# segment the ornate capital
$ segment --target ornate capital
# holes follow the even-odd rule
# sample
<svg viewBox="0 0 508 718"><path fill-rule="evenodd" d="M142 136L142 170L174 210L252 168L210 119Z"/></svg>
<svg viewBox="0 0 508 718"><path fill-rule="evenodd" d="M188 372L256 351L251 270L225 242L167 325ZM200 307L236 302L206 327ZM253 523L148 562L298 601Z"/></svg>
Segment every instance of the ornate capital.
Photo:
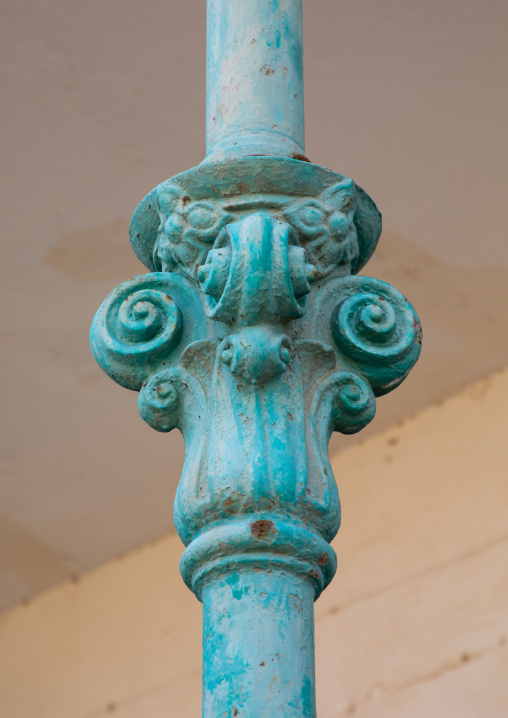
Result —
<svg viewBox="0 0 508 718"><path fill-rule="evenodd" d="M264 157L248 157L199 166L159 185L137 208L131 224L132 247L151 272L121 284L104 302L92 323L91 344L98 363L118 384L139 391L138 409L143 419L159 432L180 428L187 444L186 459L175 502L175 524L187 549L181 566L185 580L200 596L203 579L227 564L279 565L313 576L316 596L333 576L335 560L329 544L340 526L340 504L326 448L333 430L347 434L358 432L374 418L376 398L401 384L420 354L421 327L414 309L400 293L383 281L356 275L373 253L381 231L381 217L373 202L352 180L303 161Z"/></svg>

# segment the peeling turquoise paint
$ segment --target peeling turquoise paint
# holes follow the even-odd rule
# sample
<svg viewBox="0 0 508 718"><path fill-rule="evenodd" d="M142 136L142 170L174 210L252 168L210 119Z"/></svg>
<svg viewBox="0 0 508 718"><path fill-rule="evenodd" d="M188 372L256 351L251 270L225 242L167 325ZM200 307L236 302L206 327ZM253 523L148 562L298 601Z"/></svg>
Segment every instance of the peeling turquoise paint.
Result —
<svg viewBox="0 0 508 718"><path fill-rule="evenodd" d="M292 575L263 573L248 569L240 574L242 585L240 601L236 600L226 577L217 577L208 584L203 595L204 630L203 641L204 674L203 679L204 714L208 716L234 715L265 716L310 716L315 714L314 675L313 594L311 585Z"/></svg>
<svg viewBox="0 0 508 718"><path fill-rule="evenodd" d="M104 302L91 325L91 346L98 363L116 382L137 392L140 416L159 432L180 428L186 441L186 458L175 501L175 525L186 548L181 561L182 577L203 604L203 716L210 718L219 716L309 718L315 717L313 602L334 576L337 560L330 544L340 525L340 502L327 451L331 432L355 433L374 418L377 398L399 386L419 357L422 331L416 312L401 294L385 282L357 274L373 254L381 231L381 216L371 198L350 179L304 159L301 8L299 0L252 0L244 3L208 0L208 153L204 163L157 186L137 207L130 226L131 246L150 272L119 285Z"/></svg>

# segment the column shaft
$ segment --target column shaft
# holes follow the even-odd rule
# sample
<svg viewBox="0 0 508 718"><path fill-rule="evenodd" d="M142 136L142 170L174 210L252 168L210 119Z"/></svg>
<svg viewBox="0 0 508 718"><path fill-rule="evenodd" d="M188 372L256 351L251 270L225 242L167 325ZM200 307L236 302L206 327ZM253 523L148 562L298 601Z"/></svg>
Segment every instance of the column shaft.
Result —
<svg viewBox="0 0 508 718"><path fill-rule="evenodd" d="M315 718L314 645L313 607L314 588L308 578L279 572L249 569L216 576L203 591L203 718L214 718L218 716L246 718Z"/></svg>
<svg viewBox="0 0 508 718"><path fill-rule="evenodd" d="M207 0L207 160L219 160L228 157L251 155L272 155L284 157L304 155L302 0Z"/></svg>

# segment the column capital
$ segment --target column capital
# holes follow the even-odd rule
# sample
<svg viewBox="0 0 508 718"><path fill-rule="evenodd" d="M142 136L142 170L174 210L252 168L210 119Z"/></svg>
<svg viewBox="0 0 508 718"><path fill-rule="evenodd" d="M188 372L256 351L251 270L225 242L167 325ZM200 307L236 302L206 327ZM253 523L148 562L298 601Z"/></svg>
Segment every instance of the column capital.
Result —
<svg viewBox="0 0 508 718"><path fill-rule="evenodd" d="M340 504L326 448L332 432L356 433L374 418L376 398L400 385L419 356L422 330L414 309L398 291L380 280L356 275L374 251L381 229L380 214L371 199L351 179L306 162L281 158L250 157L202 165L162 183L141 202L130 225L133 248L151 272L122 284L107 298L95 317L91 333L93 353L101 366L117 383L140 392L138 404L141 417L158 431L182 430L188 448L175 503L175 524L186 546L219 526L242 526L246 554L254 550L248 527L257 521L289 522L330 543L340 524ZM240 540L235 532L235 553Z"/></svg>

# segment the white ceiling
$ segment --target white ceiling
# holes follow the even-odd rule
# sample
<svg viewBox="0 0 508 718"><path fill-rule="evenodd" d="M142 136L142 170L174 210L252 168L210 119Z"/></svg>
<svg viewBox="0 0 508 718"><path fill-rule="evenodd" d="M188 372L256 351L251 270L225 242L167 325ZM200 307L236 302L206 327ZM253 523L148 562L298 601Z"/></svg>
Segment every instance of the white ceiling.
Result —
<svg viewBox="0 0 508 718"><path fill-rule="evenodd" d="M136 395L115 385L97 368L88 347L88 327L96 309L115 284L143 270L130 248L127 236L128 221L139 200L159 182L200 162L204 154L205 2L194 0L89 0L75 4L64 0L4 0L0 5L3 151L1 167L2 189L2 408L0 504L0 607L5 607L171 529L172 501L184 453L181 437L156 434L137 417ZM307 155L314 161L353 177L371 194L384 214L384 231L379 250L364 272L391 282L414 302L424 324L424 350L420 364L400 390L382 399L371 433L445 397L467 382L508 362L506 291L508 282L507 59L508 6L504 0L358 0L354 4L332 0L304 0ZM333 449L351 439L333 440Z"/></svg>

